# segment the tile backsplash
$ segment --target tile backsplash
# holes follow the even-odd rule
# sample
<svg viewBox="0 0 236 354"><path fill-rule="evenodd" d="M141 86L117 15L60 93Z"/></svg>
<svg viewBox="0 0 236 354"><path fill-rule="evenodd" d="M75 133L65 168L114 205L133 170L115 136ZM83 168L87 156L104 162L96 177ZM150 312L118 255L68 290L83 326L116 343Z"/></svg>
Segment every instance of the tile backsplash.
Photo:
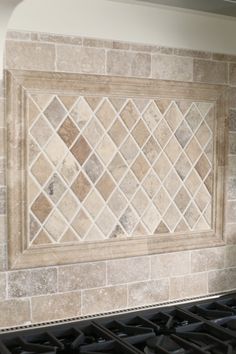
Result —
<svg viewBox="0 0 236 354"><path fill-rule="evenodd" d="M84 245L92 235L92 229L97 228L100 239L129 238L129 234L145 235L158 229L158 233L171 234L179 229L191 232L211 229L212 184L211 179L214 163L212 155L214 106L208 102L172 100L166 103L156 99L139 100L135 97L126 96L117 101L110 95L96 97L30 93L28 97L29 162L29 173L31 180L29 187L30 212L31 216L29 242L36 245L64 243L70 242ZM236 155L234 147L234 139L236 132L236 92L234 79L230 74L236 66L236 57L209 53L76 37L56 36L50 34L9 32L6 44L6 68L54 72L56 71L141 77L227 85L229 89L230 113L229 118L230 140L227 163L225 210L225 246L188 251L181 250L171 253L111 260L10 271L7 266L6 187L5 169L6 161L5 145L2 137L5 131L4 107L5 90L0 90L0 304L1 317L0 328L53 320L134 307L236 289ZM173 127L167 119L173 109L178 118ZM80 121L81 109L86 120ZM127 121L126 110L132 113ZM155 169L157 163L164 168Z"/></svg>

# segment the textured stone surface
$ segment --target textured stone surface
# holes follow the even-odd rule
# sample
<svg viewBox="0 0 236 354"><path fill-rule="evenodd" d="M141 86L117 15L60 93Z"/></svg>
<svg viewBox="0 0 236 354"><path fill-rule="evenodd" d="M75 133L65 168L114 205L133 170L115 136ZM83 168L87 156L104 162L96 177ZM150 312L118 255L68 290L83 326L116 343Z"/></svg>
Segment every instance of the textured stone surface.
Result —
<svg viewBox="0 0 236 354"><path fill-rule="evenodd" d="M193 74L193 80L197 82L202 82L218 84L222 84L227 83L227 64L222 62L215 62L203 60L199 60L195 59L194 61Z"/></svg>
<svg viewBox="0 0 236 354"><path fill-rule="evenodd" d="M236 267L236 245L229 245L231 246L227 246L225 252L225 267Z"/></svg>
<svg viewBox="0 0 236 354"><path fill-rule="evenodd" d="M155 279L173 276L180 275L188 274L190 271L190 253L188 252L181 252L177 253L165 254L156 255L151 257L151 279Z"/></svg>
<svg viewBox="0 0 236 354"><path fill-rule="evenodd" d="M155 280L143 282L138 283L128 284L128 306L131 307L139 306L144 305L153 304L166 301L169 299L169 283L168 279L162 279L158 280Z"/></svg>
<svg viewBox="0 0 236 354"><path fill-rule="evenodd" d="M28 323L29 325L31 316L30 311L30 304L29 299L22 299L20 300L12 300L0 301L0 311L1 315L0 320L0 327L9 327L27 324Z"/></svg>
<svg viewBox="0 0 236 354"><path fill-rule="evenodd" d="M193 75L193 62L191 58L176 57L174 56L154 54L152 58L152 77L154 78L166 80L192 81Z"/></svg>
<svg viewBox="0 0 236 354"><path fill-rule="evenodd" d="M223 270L218 270L209 272L208 279L208 285L209 293L225 292L226 291L231 290L236 288L236 268L231 268Z"/></svg>
<svg viewBox="0 0 236 354"><path fill-rule="evenodd" d="M206 249L193 251L191 253L191 272L195 273L202 272L215 269L220 269L224 268L224 253L225 251L223 247L219 248Z"/></svg>
<svg viewBox="0 0 236 354"><path fill-rule="evenodd" d="M181 277L183 276L170 278L170 299L173 300L177 299L181 299L198 296L203 295L207 293L207 273L198 273L200 274L187 275L183 277Z"/></svg>

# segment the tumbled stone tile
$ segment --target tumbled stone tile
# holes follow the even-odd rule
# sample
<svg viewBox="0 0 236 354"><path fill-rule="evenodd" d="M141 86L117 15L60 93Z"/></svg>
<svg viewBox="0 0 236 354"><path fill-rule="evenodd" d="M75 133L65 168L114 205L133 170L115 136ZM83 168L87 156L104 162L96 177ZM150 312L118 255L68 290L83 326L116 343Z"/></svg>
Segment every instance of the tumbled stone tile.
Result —
<svg viewBox="0 0 236 354"><path fill-rule="evenodd" d="M151 278L154 279L180 275L184 275L190 273L190 253L188 252L177 252L179 253L175 253L163 254L151 256Z"/></svg>
<svg viewBox="0 0 236 354"><path fill-rule="evenodd" d="M151 304L156 304L162 302L163 302L169 299L169 283L168 279L161 279L159 280L150 281L142 282L138 283L128 284L128 306L131 307L146 305Z"/></svg>
<svg viewBox="0 0 236 354"><path fill-rule="evenodd" d="M195 59L194 61L193 74L193 80L197 82L202 82L218 84L222 84L227 83L227 64L222 62L215 62Z"/></svg>
<svg viewBox="0 0 236 354"><path fill-rule="evenodd" d="M6 65L8 69L15 69L34 70L55 71L55 46L51 44L43 43L37 43L22 41L6 41Z"/></svg>
<svg viewBox="0 0 236 354"><path fill-rule="evenodd" d="M12 300L0 301L0 314L1 312L0 321L0 327L3 328L16 326L25 324L30 323L30 303L29 299L22 299L20 300Z"/></svg>
<svg viewBox="0 0 236 354"><path fill-rule="evenodd" d="M7 219L6 221L6 216L2 216L1 214L0 219L0 244L4 243L6 240L6 225Z"/></svg>
<svg viewBox="0 0 236 354"><path fill-rule="evenodd" d="M234 133L229 133L229 154L233 154L236 155L236 132L232 132Z"/></svg>
<svg viewBox="0 0 236 354"><path fill-rule="evenodd" d="M173 50L173 54L183 56L191 57L195 58L199 58L210 59L212 57L212 53L203 51L192 50L186 49L176 48L174 49Z"/></svg>
<svg viewBox="0 0 236 354"><path fill-rule="evenodd" d="M228 173L229 177L236 177L236 156L232 155L231 154L228 158Z"/></svg>
<svg viewBox="0 0 236 354"><path fill-rule="evenodd" d="M167 80L192 81L193 77L193 60L190 58L173 56L165 55L154 54L152 58L152 78Z"/></svg>
<svg viewBox="0 0 236 354"><path fill-rule="evenodd" d="M113 285L146 280L149 278L149 257L140 257L138 258L134 258L117 260L109 261L107 264L107 278L108 284Z"/></svg>
<svg viewBox="0 0 236 354"><path fill-rule="evenodd" d="M229 131L236 131L236 110L230 110L229 113Z"/></svg>
<svg viewBox="0 0 236 354"><path fill-rule="evenodd" d="M6 285L7 287L6 278L6 273L0 273L0 300L2 300L6 298L6 290L7 292Z"/></svg>
<svg viewBox="0 0 236 354"><path fill-rule="evenodd" d="M171 300L178 299L183 299L196 296L205 295L207 294L207 284L208 286L207 279L207 273L199 273L201 274L186 275L188 276L180 277L175 277L170 279L170 298Z"/></svg>
<svg viewBox="0 0 236 354"><path fill-rule="evenodd" d="M115 286L86 290L82 292L82 315L90 314L94 314L99 313L106 312L118 309L122 309L127 307L127 285L122 285L120 286Z"/></svg>
<svg viewBox="0 0 236 354"><path fill-rule="evenodd" d="M225 251L225 267L227 268L232 267L236 267L236 245L229 245L231 246L226 246Z"/></svg>
<svg viewBox="0 0 236 354"><path fill-rule="evenodd" d="M42 296L38 297L34 297L31 299L32 305L32 322L41 322L48 321L78 317L81 313L81 292L72 292L70 293L63 293L52 295Z"/></svg>
<svg viewBox="0 0 236 354"><path fill-rule="evenodd" d="M236 63L231 63L233 64L229 64L229 84L234 85L236 84Z"/></svg>
<svg viewBox="0 0 236 354"><path fill-rule="evenodd" d="M0 215L5 215L6 211L6 188L4 187L0 187Z"/></svg>
<svg viewBox="0 0 236 354"><path fill-rule="evenodd" d="M113 75L133 76L138 77L149 77L151 70L151 58L150 54L142 53L137 53L124 51L120 51L110 50L107 54L107 73Z"/></svg>
<svg viewBox="0 0 236 354"><path fill-rule="evenodd" d="M203 272L205 271L224 268L224 253L225 251L223 247L218 247L220 248L214 248L198 250L195 250L191 252L191 272L194 273Z"/></svg>
<svg viewBox="0 0 236 354"><path fill-rule="evenodd" d="M219 53L213 53L212 58L213 60L222 61L232 62L236 62L236 56L234 55L225 54Z"/></svg>
<svg viewBox="0 0 236 354"><path fill-rule="evenodd" d="M106 48L112 48L113 44L111 40L107 40L92 38L83 38L83 46L85 47L89 47Z"/></svg>
<svg viewBox="0 0 236 354"><path fill-rule="evenodd" d="M10 40L8 39L15 40L30 40L31 36L31 33L30 32L22 31L17 31L9 30L11 31L7 31L6 38L6 39Z"/></svg>
<svg viewBox="0 0 236 354"><path fill-rule="evenodd" d="M105 74L105 49L90 48L86 48L77 46L63 45L56 45L57 59L57 63L56 61L57 70L61 71L72 72L90 73L97 74Z"/></svg>
<svg viewBox="0 0 236 354"><path fill-rule="evenodd" d="M227 207L226 218L227 218L227 222L231 223L235 223L236 219L236 201L228 201Z"/></svg>
<svg viewBox="0 0 236 354"><path fill-rule="evenodd" d="M211 293L224 292L228 290L232 290L236 288L236 268L228 268L230 269L211 271L208 275L208 285L209 293Z"/></svg>
<svg viewBox="0 0 236 354"><path fill-rule="evenodd" d="M236 108L236 88L234 87L229 87L229 107L232 108Z"/></svg>
<svg viewBox="0 0 236 354"><path fill-rule="evenodd" d="M8 293L10 298L15 297L33 296L38 295L54 293L57 291L57 272L56 268L50 268L42 269L26 270L10 272L8 275Z"/></svg>
<svg viewBox="0 0 236 354"><path fill-rule="evenodd" d="M106 285L106 262L98 262L96 263L92 263L75 265L60 267L58 271L58 287L60 292L72 291L82 289L96 288L97 287Z"/></svg>
<svg viewBox="0 0 236 354"><path fill-rule="evenodd" d="M77 45L82 45L82 38L78 36L62 35L53 34L47 33L36 33L38 37L37 40L44 42L49 42L58 44L59 43L63 43ZM32 40L36 40L35 39L31 37ZM32 36L32 33L31 34Z"/></svg>
<svg viewBox="0 0 236 354"><path fill-rule="evenodd" d="M236 223L231 224L227 224L226 222L225 229L225 235L227 243L228 244L236 244Z"/></svg>
<svg viewBox="0 0 236 354"><path fill-rule="evenodd" d="M0 127L4 127L5 123L4 115L5 105L5 100L1 98L0 99ZM1 87L0 90L1 92Z"/></svg>

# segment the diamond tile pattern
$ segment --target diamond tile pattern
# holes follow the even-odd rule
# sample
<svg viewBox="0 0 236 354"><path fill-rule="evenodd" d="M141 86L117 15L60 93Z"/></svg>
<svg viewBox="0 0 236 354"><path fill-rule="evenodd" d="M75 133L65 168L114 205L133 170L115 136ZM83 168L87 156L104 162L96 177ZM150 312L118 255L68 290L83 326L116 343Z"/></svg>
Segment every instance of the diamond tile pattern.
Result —
<svg viewBox="0 0 236 354"><path fill-rule="evenodd" d="M206 231L211 229L212 192L214 171L213 166L214 125L213 118L209 124L208 111L213 112L213 104L205 102L192 102L188 100L152 99L105 97L88 96L84 97L47 95L44 101L39 93L30 96L30 105L28 121L29 140L28 144L29 168L28 198L29 202L29 241L37 247L46 243L75 243L105 240L111 238L137 237L158 234L178 233L192 231Z"/></svg>

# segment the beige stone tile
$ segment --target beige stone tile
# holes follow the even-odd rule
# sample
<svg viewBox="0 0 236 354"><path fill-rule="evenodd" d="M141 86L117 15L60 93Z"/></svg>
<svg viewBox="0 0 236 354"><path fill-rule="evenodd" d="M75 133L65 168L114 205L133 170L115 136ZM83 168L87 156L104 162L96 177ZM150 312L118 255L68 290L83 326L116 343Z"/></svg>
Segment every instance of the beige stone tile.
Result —
<svg viewBox="0 0 236 354"><path fill-rule="evenodd" d="M79 133L79 131L75 125L69 117L66 118L66 119L60 127L58 131L58 133L61 138L65 143L68 147L70 147Z"/></svg>
<svg viewBox="0 0 236 354"><path fill-rule="evenodd" d="M232 224L227 224L226 222L225 227L225 235L227 244L236 244L236 223Z"/></svg>
<svg viewBox="0 0 236 354"><path fill-rule="evenodd" d="M154 171L150 170L150 171L146 177L145 178L142 185L144 189L147 193L150 198L153 198L156 192L160 185L160 183Z"/></svg>
<svg viewBox="0 0 236 354"><path fill-rule="evenodd" d="M178 209L183 213L190 201L190 197L185 188L183 187L181 187L181 188L177 194L174 200L176 205L177 205Z"/></svg>
<svg viewBox="0 0 236 354"><path fill-rule="evenodd" d="M189 161L183 152L178 159L175 165L175 170L176 170L178 174L182 181L183 180L184 180L189 172L191 168L191 165Z"/></svg>
<svg viewBox="0 0 236 354"><path fill-rule="evenodd" d="M105 49L90 48L86 48L77 46L65 45L57 45L56 48L57 57L56 66L58 71L75 72L101 74L105 73Z"/></svg>
<svg viewBox="0 0 236 354"><path fill-rule="evenodd" d="M209 293L211 293L224 292L228 290L232 290L236 288L236 268L230 268L228 269L211 271L208 275L208 285Z"/></svg>
<svg viewBox="0 0 236 354"><path fill-rule="evenodd" d="M115 142L116 146L120 146L120 145L124 140L127 135L127 131L124 126L125 125L121 124L120 120L115 120L115 121L110 130L109 129L109 134L114 142Z"/></svg>
<svg viewBox="0 0 236 354"><path fill-rule="evenodd" d="M74 219L71 225L79 236L80 236L82 240L84 237L91 225L91 221L87 214L84 210L80 210Z"/></svg>
<svg viewBox="0 0 236 354"><path fill-rule="evenodd" d="M222 62L214 62L205 60L195 59L194 58L193 75L193 80L197 82L203 82L215 84L222 84L227 83L227 64Z"/></svg>
<svg viewBox="0 0 236 354"><path fill-rule="evenodd" d="M79 290L92 288L101 287L106 285L106 262L98 262L96 263L87 263L75 265L66 266L58 268L58 291L63 292Z"/></svg>
<svg viewBox="0 0 236 354"><path fill-rule="evenodd" d="M31 169L31 172L41 186L45 183L51 174L53 170L50 164L44 156L43 154L40 154L36 161L34 163Z"/></svg>
<svg viewBox="0 0 236 354"><path fill-rule="evenodd" d="M108 238L114 229L116 225L116 220L112 213L110 211L106 206L97 219L96 223L102 232L104 236L104 238Z"/></svg>
<svg viewBox="0 0 236 354"><path fill-rule="evenodd" d="M96 113L96 115L99 119L105 129L107 129L111 124L114 119L116 114L110 102L106 99L99 108Z"/></svg>
<svg viewBox="0 0 236 354"><path fill-rule="evenodd" d="M37 221L33 216L33 215L30 214L29 221L29 231L30 241L32 241L32 240L36 235L40 228L40 224Z"/></svg>
<svg viewBox="0 0 236 354"><path fill-rule="evenodd" d="M140 216L142 215L147 207L149 202L149 198L146 195L141 188L135 193L135 195L132 200L132 204Z"/></svg>
<svg viewBox="0 0 236 354"><path fill-rule="evenodd" d="M52 205L45 195L41 193L37 198L33 204L31 208L32 211L36 217L40 220L38 221L44 222L44 221L52 210Z"/></svg>
<svg viewBox="0 0 236 354"><path fill-rule="evenodd" d="M1 98L0 97L0 127L4 127L5 123L4 113L5 107L5 100ZM1 86L1 83L0 85ZM1 91L1 88L0 89ZM1 94L0 96L1 97Z"/></svg>
<svg viewBox="0 0 236 354"><path fill-rule="evenodd" d="M127 308L127 285L122 285L120 286L113 286L88 290L82 292L82 315L89 314L93 314L111 311L113 310Z"/></svg>
<svg viewBox="0 0 236 354"><path fill-rule="evenodd" d="M56 268L44 268L46 269L40 268L42 269L25 270L10 272L8 274L8 294L9 298L20 297L32 296L46 294L55 293L57 290L57 272Z"/></svg>
<svg viewBox="0 0 236 354"><path fill-rule="evenodd" d="M150 130L153 131L155 128L157 124L161 119L162 117L159 110L154 102L151 102L148 107L143 114L143 118Z"/></svg>
<svg viewBox="0 0 236 354"><path fill-rule="evenodd" d="M78 208L78 203L77 199L73 196L73 194L68 191L66 193L61 200L58 206L59 209L65 218L69 221L71 221L72 218L75 214Z"/></svg>
<svg viewBox="0 0 236 354"><path fill-rule="evenodd" d="M45 228L51 237L56 241L58 241L63 234L66 228L65 220L63 218L56 208L52 213L47 220L45 224Z"/></svg>
<svg viewBox="0 0 236 354"><path fill-rule="evenodd" d="M213 59L214 60L221 61L236 62L236 57L235 55L231 55L219 53L213 53L212 57Z"/></svg>
<svg viewBox="0 0 236 354"><path fill-rule="evenodd" d="M131 168L133 172L139 181L141 182L147 173L150 167L150 166L147 162L145 158L140 153L136 159Z"/></svg>
<svg viewBox="0 0 236 354"><path fill-rule="evenodd" d="M138 181L133 174L129 171L123 179L120 185L120 189L121 189L126 197L126 198L130 199L133 196L137 189L139 185L139 183Z"/></svg>
<svg viewBox="0 0 236 354"><path fill-rule="evenodd" d="M0 157L3 157L5 154L5 128L0 128Z"/></svg>
<svg viewBox="0 0 236 354"><path fill-rule="evenodd" d="M6 296L7 288L6 290L7 284L6 277L6 273L0 273L0 300L4 300L6 297Z"/></svg>
<svg viewBox="0 0 236 354"><path fill-rule="evenodd" d="M232 177L236 176L236 156L230 155L228 158L228 174L231 178Z"/></svg>
<svg viewBox="0 0 236 354"><path fill-rule="evenodd" d="M111 178L108 174L109 173L105 172L98 182L96 186L97 189L100 193L105 201L108 199L115 187L115 184Z"/></svg>
<svg viewBox="0 0 236 354"><path fill-rule="evenodd" d="M11 327L21 325L29 324L31 320L30 307L30 303L29 299L22 299L18 300L12 300L0 301L0 311L2 315L1 314L0 321L0 327L3 328Z"/></svg>
<svg viewBox="0 0 236 354"><path fill-rule="evenodd" d="M137 143L140 147L141 148L146 141L150 134L148 130L145 126L145 125L141 119L136 125L132 131L132 135Z"/></svg>
<svg viewBox="0 0 236 354"><path fill-rule="evenodd" d="M93 218L95 218L101 210L105 204L105 203L101 196L94 190L92 190L92 191L86 199L85 203L84 201L84 206L89 213Z"/></svg>
<svg viewBox="0 0 236 354"><path fill-rule="evenodd" d="M233 64L229 64L229 84L234 85L236 85L236 63L231 63ZM236 62L236 59L235 60Z"/></svg>
<svg viewBox="0 0 236 354"><path fill-rule="evenodd" d="M191 252L191 271L192 273L196 273L203 272L211 270L220 269L224 268L224 263L225 251L223 247L218 247L220 248L214 248L198 250L195 250Z"/></svg>
<svg viewBox="0 0 236 354"><path fill-rule="evenodd" d="M57 173L54 173L47 183L45 187L44 186L44 190L49 198L50 199L56 204L64 193L66 189L66 186L62 180Z"/></svg>
<svg viewBox="0 0 236 354"><path fill-rule="evenodd" d="M236 108L236 88L234 87L229 87L229 107L232 108Z"/></svg>
<svg viewBox="0 0 236 354"><path fill-rule="evenodd" d="M111 40L98 39L94 38L83 38L83 46L86 47L108 48L112 48L113 44Z"/></svg>
<svg viewBox="0 0 236 354"><path fill-rule="evenodd" d="M235 223L236 221L236 201L229 201L227 204L227 209L226 216L227 222L231 223Z"/></svg>
<svg viewBox="0 0 236 354"><path fill-rule="evenodd" d="M96 148L95 147L101 139L102 136L104 132L101 126L98 122L97 120L92 119L86 127L83 132L83 135L89 143L92 148Z"/></svg>
<svg viewBox="0 0 236 354"><path fill-rule="evenodd" d="M8 30L6 35L6 39L8 40L12 39L10 40L30 40L31 36L30 37L31 33L29 32L23 31L21 31L17 30L19 31Z"/></svg>
<svg viewBox="0 0 236 354"><path fill-rule="evenodd" d="M236 129L236 110L229 110L229 131L234 131L235 133Z"/></svg>
<svg viewBox="0 0 236 354"><path fill-rule="evenodd" d="M187 275L183 277L182 276L170 278L170 299L172 300L179 299L183 299L207 294L208 286L208 282L207 273L198 273L200 274Z"/></svg>
<svg viewBox="0 0 236 354"><path fill-rule="evenodd" d="M32 303L32 321L36 323L41 322L56 320L77 317L81 314L81 292L70 292L72 293L59 294L36 297L33 297L31 301Z"/></svg>
<svg viewBox="0 0 236 354"><path fill-rule="evenodd" d="M108 261L107 266L107 281L109 285L126 284L124 283L136 282L146 280L149 278L149 257L139 257L137 258L123 259Z"/></svg>
<svg viewBox="0 0 236 354"><path fill-rule="evenodd" d="M156 279L173 276L172 277L180 275L185 275L190 273L190 253L188 252L180 252L176 253L162 254L159 255L151 256L151 277L152 279Z"/></svg>
<svg viewBox="0 0 236 354"><path fill-rule="evenodd" d="M126 199L120 191L118 188L113 194L108 203L108 205L114 214L118 217L120 217L121 213L123 212L127 205L127 201Z"/></svg>
<svg viewBox="0 0 236 354"><path fill-rule="evenodd" d="M58 135L54 135L50 140L44 150L49 158L50 161L56 166L60 163L61 159L66 155L68 151L67 147Z"/></svg>
<svg viewBox="0 0 236 354"><path fill-rule="evenodd" d="M129 76L142 77L149 77L151 70L151 58L150 54L142 53L137 53L125 51L121 51L109 50L107 54L107 67L106 69L108 74L115 75Z"/></svg>
<svg viewBox="0 0 236 354"><path fill-rule="evenodd" d="M155 54L153 54L152 59L152 77L154 78L166 80L193 81L193 59L191 58L174 56Z"/></svg>
<svg viewBox="0 0 236 354"><path fill-rule="evenodd" d="M61 35L46 33L36 33L38 38L36 39L43 42L49 42L57 44L59 43L63 43L77 45L82 45L82 38L78 36ZM32 40L35 40L33 37Z"/></svg>
<svg viewBox="0 0 236 354"><path fill-rule="evenodd" d="M130 48L130 43L121 41L113 41L112 46L113 49L125 50L129 50Z"/></svg>
<svg viewBox="0 0 236 354"><path fill-rule="evenodd" d="M138 146L137 145L134 141L134 140L130 135L123 144L120 150L121 153L124 157L127 162L127 163L131 163L137 154L138 154L139 150Z"/></svg>
<svg viewBox="0 0 236 354"><path fill-rule="evenodd" d="M62 162L58 168L58 171L68 184L69 183L70 183L78 173L79 171L79 166L74 156L69 152L66 157L62 160Z"/></svg>
<svg viewBox="0 0 236 354"><path fill-rule="evenodd" d="M181 217L181 215L179 211L175 206L174 204L171 204L167 210L164 216L163 217L164 222L165 222L171 231L173 231L176 227Z"/></svg>
<svg viewBox="0 0 236 354"><path fill-rule="evenodd" d="M160 153L160 148L157 143L152 136L151 136L145 144L142 149L143 152L146 157L151 164L155 161Z"/></svg>
<svg viewBox="0 0 236 354"><path fill-rule="evenodd" d="M0 271L4 271L8 269L8 264L7 260L8 262L7 255L7 245L5 244L0 244Z"/></svg>
<svg viewBox="0 0 236 354"><path fill-rule="evenodd" d="M94 184L104 171L103 165L101 163L95 154L92 154L86 163L84 167L86 173L89 177Z"/></svg>
<svg viewBox="0 0 236 354"><path fill-rule="evenodd" d="M135 106L132 101L129 100L128 102L123 109L120 114L121 117L123 121L128 129L131 129L136 122L138 120L139 116L138 112Z"/></svg>
<svg viewBox="0 0 236 354"><path fill-rule="evenodd" d="M165 178L164 186L169 193L172 198L175 195L181 184L181 181L174 169L173 168L166 179Z"/></svg>
<svg viewBox="0 0 236 354"><path fill-rule="evenodd" d="M168 125L165 121L166 120L162 120L155 131L154 130L154 135L161 147L164 147L168 141L171 135L171 131Z"/></svg>
<svg viewBox="0 0 236 354"><path fill-rule="evenodd" d="M6 187L0 187L0 215L5 215L6 213Z"/></svg>
<svg viewBox="0 0 236 354"><path fill-rule="evenodd" d="M136 215L133 210L129 207L127 207L127 208L120 218L120 222L124 229L128 235L132 235L131 234L134 228L138 221L138 219Z"/></svg>
<svg viewBox="0 0 236 354"><path fill-rule="evenodd" d="M236 155L236 132L232 132L234 133L229 133L229 154L233 154Z"/></svg>
<svg viewBox="0 0 236 354"><path fill-rule="evenodd" d="M211 59L212 55L212 53L203 51L192 50L179 48L174 48L173 50L173 54L181 56L193 57L194 58Z"/></svg>
<svg viewBox="0 0 236 354"><path fill-rule="evenodd" d="M109 170L112 175L117 182L121 181L120 180L124 175L127 170L127 166L124 160L120 154L119 152L118 152L111 161L108 167Z"/></svg>
<svg viewBox="0 0 236 354"><path fill-rule="evenodd" d="M104 163L106 165L109 163L117 150L115 145L112 141L110 137L107 135L106 134L98 146L96 150L97 153L101 159Z"/></svg>
<svg viewBox="0 0 236 354"><path fill-rule="evenodd" d="M131 307L146 305L151 304L155 304L166 301L169 299L169 284L168 279L161 279L159 280L155 280L137 283L132 284L128 284L128 306Z"/></svg>
<svg viewBox="0 0 236 354"><path fill-rule="evenodd" d="M234 177L229 177L227 181L227 196L229 200L236 199L236 176Z"/></svg>
<svg viewBox="0 0 236 354"><path fill-rule="evenodd" d="M86 123L91 119L92 115L92 111L89 105L85 99L81 98L79 98L71 111L70 110L70 115L73 119L76 124L79 128L83 128Z"/></svg>
<svg viewBox="0 0 236 354"><path fill-rule="evenodd" d="M154 203L158 209L160 214L163 215L164 215L165 212L171 201L167 193L163 187L161 187L159 191L156 195L153 200Z"/></svg>
<svg viewBox="0 0 236 354"><path fill-rule="evenodd" d="M22 41L16 42L18 41L6 41L6 65L8 69L29 70L55 71L55 47L53 44L41 43L37 43Z"/></svg>
<svg viewBox="0 0 236 354"><path fill-rule="evenodd" d="M184 214L184 216L188 224L191 229L194 229L194 227L198 220L200 216L200 213L196 206L195 206L193 202L191 202L191 203L188 207Z"/></svg>
<svg viewBox="0 0 236 354"><path fill-rule="evenodd" d="M182 151L182 149L180 145L175 137L176 136L172 136L172 137L166 146L164 150L166 154L172 163L173 165L176 162Z"/></svg>
<svg viewBox="0 0 236 354"><path fill-rule="evenodd" d="M225 246L225 266L226 268L231 267L236 267L236 245Z"/></svg>
<svg viewBox="0 0 236 354"><path fill-rule="evenodd" d="M47 245L51 243L52 243L52 241L49 237L44 230L41 230L34 240L33 241L32 243L35 245Z"/></svg>
<svg viewBox="0 0 236 354"><path fill-rule="evenodd" d="M155 171L159 177L161 181L166 177L171 168L171 165L166 156L163 152L157 160L153 167Z"/></svg>
<svg viewBox="0 0 236 354"><path fill-rule="evenodd" d="M0 218L0 243L1 245L6 242L6 238L7 236L6 232L7 232L6 228L7 224L6 223L7 221L6 216L1 215Z"/></svg>
<svg viewBox="0 0 236 354"><path fill-rule="evenodd" d="M44 116L40 116L31 129L30 132L33 137L38 143L42 148L53 134L53 132L50 126L47 121L42 117Z"/></svg>
<svg viewBox="0 0 236 354"><path fill-rule="evenodd" d="M82 165L88 157L91 151L91 149L87 142L82 135L81 135L75 143L72 148L71 151L74 156L78 162Z"/></svg>
<svg viewBox="0 0 236 354"><path fill-rule="evenodd" d="M157 227L160 221L160 216L157 209L156 208L152 203L146 210L143 215L142 218L142 220L147 228L149 230L150 234L154 234Z"/></svg>

